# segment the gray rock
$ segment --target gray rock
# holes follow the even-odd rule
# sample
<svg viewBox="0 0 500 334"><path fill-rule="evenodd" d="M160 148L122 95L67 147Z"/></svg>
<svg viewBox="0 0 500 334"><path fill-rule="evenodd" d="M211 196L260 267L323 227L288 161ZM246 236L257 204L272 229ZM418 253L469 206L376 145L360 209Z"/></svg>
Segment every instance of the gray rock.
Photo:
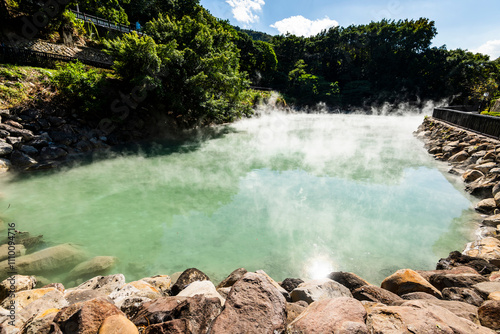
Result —
<svg viewBox="0 0 500 334"><path fill-rule="evenodd" d="M32 158L24 153L20 151L16 150L14 150L11 155L10 157L11 163L15 166L23 168L26 168L37 164L37 161Z"/></svg>
<svg viewBox="0 0 500 334"><path fill-rule="evenodd" d="M0 157L2 156L6 156L12 152L13 150L13 146L3 141L0 141Z"/></svg>
<svg viewBox="0 0 500 334"><path fill-rule="evenodd" d="M36 285L37 281L35 277L33 276L13 275L6 279L0 283L0 303L12 292L16 293L15 292L34 289Z"/></svg>
<svg viewBox="0 0 500 334"><path fill-rule="evenodd" d="M500 225L500 214L496 215L494 215L487 217L482 221L482 225L487 226L495 227L499 225Z"/></svg>
<svg viewBox="0 0 500 334"><path fill-rule="evenodd" d="M305 282L301 279L297 278L286 278L286 279L282 281L281 286L282 287L288 292L290 293L292 291L302 283L304 283Z"/></svg>
<svg viewBox="0 0 500 334"><path fill-rule="evenodd" d="M244 268L238 268L229 274L229 276L220 283L217 287L217 289L221 288L230 287L237 281L247 273L247 270Z"/></svg>
<svg viewBox="0 0 500 334"><path fill-rule="evenodd" d="M438 298L430 294L423 292L411 292L413 293L408 293L401 296L402 299L407 300L423 300L427 299L438 300Z"/></svg>
<svg viewBox="0 0 500 334"><path fill-rule="evenodd" d="M4 130L9 132L11 136L16 137L22 137L23 140L28 141L32 139L33 139L34 135L33 135L32 131L24 129L20 129L7 124L1 123L0 124L0 130Z"/></svg>
<svg viewBox="0 0 500 334"><path fill-rule="evenodd" d="M208 298L217 298L221 301L221 305L224 305L225 299L217 291L213 283L209 281L195 281L189 285L178 294L178 296L192 297L196 295L203 295Z"/></svg>
<svg viewBox="0 0 500 334"><path fill-rule="evenodd" d="M23 244L18 244L14 246L11 246L11 250L9 255L9 245L5 244L0 246L0 261L3 261L9 258L9 256L15 258L25 255L26 251L26 249Z"/></svg>
<svg viewBox="0 0 500 334"><path fill-rule="evenodd" d="M348 297L352 298L351 292L344 286L339 283L327 278L322 279L307 281L301 284L295 289L291 293L291 298L294 303L300 300L308 302L309 304L315 301L342 297Z"/></svg>
<svg viewBox="0 0 500 334"><path fill-rule="evenodd" d="M3 173L9 171L12 166L10 160L2 158L0 158L0 173Z"/></svg>
<svg viewBox="0 0 500 334"><path fill-rule="evenodd" d="M102 276L98 276L91 279L81 284L77 287L72 290L86 289L102 291L107 294L110 294L113 290L121 288L125 283L125 278L123 274L115 274L117 275Z"/></svg>
<svg viewBox="0 0 500 334"><path fill-rule="evenodd" d="M67 151L61 148L52 146L42 148L40 154L40 158L44 160L57 160L57 159L65 157L68 153Z"/></svg>
<svg viewBox="0 0 500 334"><path fill-rule="evenodd" d="M97 256L87 261L80 263L69 272L67 279L72 280L77 278L81 278L86 279L99 275L103 275L107 274L112 267L116 264L117 258L110 256Z"/></svg>
<svg viewBox="0 0 500 334"><path fill-rule="evenodd" d="M171 289L171 294L175 296L176 295L186 287L193 282L196 281L210 280L208 276L199 270L195 268L190 268L186 270L179 276L179 277Z"/></svg>
<svg viewBox="0 0 500 334"><path fill-rule="evenodd" d="M112 299L115 305L120 308L126 301L131 300L135 300L138 298L144 298L152 300L162 297L162 293L150 284L141 280L126 284L115 290L109 294L109 298Z"/></svg>
<svg viewBox="0 0 500 334"><path fill-rule="evenodd" d="M34 147L29 145L21 145L20 150L25 153L31 156L38 154L38 150Z"/></svg>

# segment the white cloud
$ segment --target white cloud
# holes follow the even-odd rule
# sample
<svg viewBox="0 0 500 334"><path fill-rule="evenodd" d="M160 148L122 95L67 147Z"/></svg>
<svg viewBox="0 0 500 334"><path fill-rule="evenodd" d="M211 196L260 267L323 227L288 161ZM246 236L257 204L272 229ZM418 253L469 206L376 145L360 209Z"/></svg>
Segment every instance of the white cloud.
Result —
<svg viewBox="0 0 500 334"><path fill-rule="evenodd" d="M475 52L484 54L489 55L491 60L494 60L500 57L500 40L491 40L482 45L477 49L472 51Z"/></svg>
<svg viewBox="0 0 500 334"><path fill-rule="evenodd" d="M327 16L323 19L319 19L312 21L300 15L298 16L293 16L274 23L271 27L276 29L282 34L289 33L298 36L306 36L306 37L315 35L319 33L323 30L340 25L337 21L329 19Z"/></svg>
<svg viewBox="0 0 500 334"><path fill-rule="evenodd" d="M265 4L265 0L229 0L225 1L232 7L232 12L234 17L237 21L242 22L246 24L252 23L258 21L259 17L255 12L260 12Z"/></svg>

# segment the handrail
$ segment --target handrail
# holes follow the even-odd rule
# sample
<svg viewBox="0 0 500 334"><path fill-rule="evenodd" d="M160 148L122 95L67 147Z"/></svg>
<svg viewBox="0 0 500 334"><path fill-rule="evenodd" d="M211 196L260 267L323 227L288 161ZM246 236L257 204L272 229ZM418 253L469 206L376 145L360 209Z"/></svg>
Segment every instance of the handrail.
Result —
<svg viewBox="0 0 500 334"><path fill-rule="evenodd" d="M135 31L140 35L143 35L143 33L131 28L132 27L113 23L107 19L102 18L88 14L73 10L74 9L68 9L75 15L77 19L83 20L85 22L90 22L98 26L113 30L119 31L125 33L129 33Z"/></svg>
<svg viewBox="0 0 500 334"><path fill-rule="evenodd" d="M485 115L481 115L481 114L455 110L448 108L435 108L433 112L433 118L435 118L475 132L498 139L500 138L500 117Z"/></svg>

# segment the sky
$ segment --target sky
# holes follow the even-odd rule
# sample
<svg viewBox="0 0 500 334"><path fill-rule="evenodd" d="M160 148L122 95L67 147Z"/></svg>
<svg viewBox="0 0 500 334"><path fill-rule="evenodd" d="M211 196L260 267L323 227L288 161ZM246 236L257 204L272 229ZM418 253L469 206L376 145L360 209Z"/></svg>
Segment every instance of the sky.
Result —
<svg viewBox="0 0 500 334"><path fill-rule="evenodd" d="M289 33L305 36L315 35L324 29L338 25L346 27L352 24L365 24L383 19L417 19L421 17L428 18L435 22L438 34L433 41L433 46L445 46L449 49L461 49L488 54L493 59L500 57L500 0L361 0L201 0L200 4L210 11L216 17L229 20L232 24L242 28L265 32L274 35Z"/></svg>

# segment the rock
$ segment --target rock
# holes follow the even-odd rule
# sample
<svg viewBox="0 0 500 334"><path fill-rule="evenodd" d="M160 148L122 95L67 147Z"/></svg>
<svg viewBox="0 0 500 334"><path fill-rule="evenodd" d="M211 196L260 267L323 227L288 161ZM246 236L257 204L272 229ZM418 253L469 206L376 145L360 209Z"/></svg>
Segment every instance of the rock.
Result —
<svg viewBox="0 0 500 334"><path fill-rule="evenodd" d="M24 153L29 154L27 155L33 156L37 154L38 154L38 150L34 147L29 145L21 145L20 150Z"/></svg>
<svg viewBox="0 0 500 334"><path fill-rule="evenodd" d="M195 334L190 323L187 319L173 319L175 320L168 321L158 324L150 325L144 330L143 334Z"/></svg>
<svg viewBox="0 0 500 334"><path fill-rule="evenodd" d="M500 208L500 193L497 193L494 197L495 202L498 208L499 206Z"/></svg>
<svg viewBox="0 0 500 334"><path fill-rule="evenodd" d="M150 284L154 287L164 295L165 295L170 291L171 283L171 277L167 275L157 275L151 277L143 278L140 280Z"/></svg>
<svg viewBox="0 0 500 334"><path fill-rule="evenodd" d="M106 275L115 264L118 258L111 256L97 256L87 261L80 263L69 272L67 279L72 280L78 278L87 279L99 275Z"/></svg>
<svg viewBox="0 0 500 334"><path fill-rule="evenodd" d="M286 279L282 281L281 286L283 288L289 293L299 285L304 282L302 279L296 278L286 278Z"/></svg>
<svg viewBox="0 0 500 334"><path fill-rule="evenodd" d="M10 246L8 244L4 244L0 246L0 261L3 261L9 258L9 256L15 258L25 255L26 251L26 248L21 244L17 244L14 246ZM10 247L11 250L9 255L9 246Z"/></svg>
<svg viewBox="0 0 500 334"><path fill-rule="evenodd" d="M106 318L102 323L99 329L98 334L139 334L137 327L129 320L125 316L121 315L113 315Z"/></svg>
<svg viewBox="0 0 500 334"><path fill-rule="evenodd" d="M478 283L488 281L485 277L475 274L435 274L430 277L429 282L440 291L446 288L453 287L463 287L468 288Z"/></svg>
<svg viewBox="0 0 500 334"><path fill-rule="evenodd" d="M48 288L53 287L60 291L64 293L65 292L65 288L63 284L61 283L52 283L42 286L42 288ZM37 283L38 285L38 282Z"/></svg>
<svg viewBox="0 0 500 334"><path fill-rule="evenodd" d="M470 183L484 176L484 173L480 172L482 171L475 170L472 170L468 171L464 174L462 176L463 181L467 183Z"/></svg>
<svg viewBox="0 0 500 334"><path fill-rule="evenodd" d="M27 255L16 258L16 269L18 273L40 274L46 272L55 272L66 268L82 261L85 257L84 252L75 246L69 243L52 247ZM9 270L8 260L0 262L0 277L6 277Z"/></svg>
<svg viewBox="0 0 500 334"><path fill-rule="evenodd" d="M309 334L338 333L369 333L364 320L366 316L366 310L360 302L352 298L344 297L322 300L314 302L291 323L287 329L287 333L294 334L311 333Z"/></svg>
<svg viewBox="0 0 500 334"><path fill-rule="evenodd" d="M500 301L500 291L497 291L493 292L489 294L487 299L489 300L493 300Z"/></svg>
<svg viewBox="0 0 500 334"><path fill-rule="evenodd" d="M494 197L497 193L500 193L500 182L497 182L493 188L492 189L492 193ZM499 169L498 173L500 173L500 168L497 169Z"/></svg>
<svg viewBox="0 0 500 334"><path fill-rule="evenodd" d="M22 152L17 150L14 150L11 155L10 158L11 163L16 167L27 168L37 164L38 162L29 156Z"/></svg>
<svg viewBox="0 0 500 334"><path fill-rule="evenodd" d="M57 314L53 320L53 323L56 334L58 330L64 333L94 334L97 333L104 320L109 317L115 315L124 315L115 305L104 299L100 298L96 298L88 301L78 303L62 308Z"/></svg>
<svg viewBox="0 0 500 334"><path fill-rule="evenodd" d="M243 268L239 268L228 274L230 275L221 282L218 284L217 289L221 288L230 287L237 281L247 273L247 270Z"/></svg>
<svg viewBox="0 0 500 334"><path fill-rule="evenodd" d="M125 278L123 274L114 274L116 275L102 276L98 276L91 279L81 284L77 287L70 290L92 290L101 291L107 295L116 289L118 289L125 285Z"/></svg>
<svg viewBox="0 0 500 334"><path fill-rule="evenodd" d="M382 288L390 291L400 296L408 293L415 292L423 292L431 294L438 298L441 298L441 293L433 286L428 282L420 275L416 272L410 269L403 269L398 271L384 280L381 285Z"/></svg>
<svg viewBox="0 0 500 334"><path fill-rule="evenodd" d="M484 174L486 174L492 169L498 166L497 165L495 162L488 162L490 163L485 163L474 167L474 169L480 171Z"/></svg>
<svg viewBox="0 0 500 334"><path fill-rule="evenodd" d="M326 277L337 282L348 288L351 292L359 288L370 284L366 281L360 277L352 273L346 272L332 272Z"/></svg>
<svg viewBox="0 0 500 334"><path fill-rule="evenodd" d="M6 138L10 135L9 132L2 129L0 129L0 138Z"/></svg>
<svg viewBox="0 0 500 334"><path fill-rule="evenodd" d="M465 151L460 151L462 152L457 153L451 157L448 161L451 163L455 163L462 162L468 159L469 158L469 154Z"/></svg>
<svg viewBox="0 0 500 334"><path fill-rule="evenodd" d="M397 295L387 290L375 286L367 285L357 289L352 292L354 298L360 301L369 301L376 302L384 304L389 305L396 301L402 301L403 299Z"/></svg>
<svg viewBox="0 0 500 334"><path fill-rule="evenodd" d="M495 198L487 198L477 203L475 207L475 210L481 213L488 214L492 214L496 208L496 203L494 199Z"/></svg>
<svg viewBox="0 0 500 334"><path fill-rule="evenodd" d="M469 304L457 301L441 300L436 299L432 300L423 300L417 301L422 305L427 308L429 305L433 305L445 308L456 315L460 317L468 320L478 325L480 325L477 315L477 307ZM392 306L397 306L414 305L415 300L411 301L406 301L396 301Z"/></svg>
<svg viewBox="0 0 500 334"><path fill-rule="evenodd" d="M473 287L480 295L485 300L488 296L490 294L497 291L500 291L500 282L484 282L474 285Z"/></svg>
<svg viewBox="0 0 500 334"><path fill-rule="evenodd" d="M324 299L330 299L342 297L353 297L349 289L337 282L327 278L322 279L307 281L301 284L295 289L291 293L291 298L294 303L300 300L306 301L309 304L313 302Z"/></svg>
<svg viewBox="0 0 500 334"><path fill-rule="evenodd" d="M491 281L500 281L500 271L495 271L490 274L489 279Z"/></svg>
<svg viewBox="0 0 500 334"><path fill-rule="evenodd" d="M191 268L186 270L179 276L179 277L171 289L171 294L175 296L187 286L193 282L196 281L210 280L208 276L199 270L195 268Z"/></svg>
<svg viewBox="0 0 500 334"><path fill-rule="evenodd" d="M473 268L468 266L462 265L459 264L458 266L443 270L429 270L423 271L419 270L415 271L420 274L423 278L429 281L431 276L438 274L474 274L479 275L479 273Z"/></svg>
<svg viewBox="0 0 500 334"><path fill-rule="evenodd" d="M219 298L207 298L201 295L197 295L193 297L182 297L176 296L166 297L162 297L152 301L144 303L140 308L136 315L131 320L137 326L150 326L156 324L160 324L175 319L184 319L188 321L193 333L207 333L213 321L220 313L221 307ZM234 323L239 320L233 319ZM215 333L212 329L211 333Z"/></svg>
<svg viewBox="0 0 500 334"><path fill-rule="evenodd" d="M224 305L225 300L217 291L214 285L211 281L195 281L189 285L177 295L180 296L192 297L199 294L204 296L208 298L217 298L221 301L221 305Z"/></svg>
<svg viewBox="0 0 500 334"><path fill-rule="evenodd" d="M31 276L13 275L6 279L0 283L0 303L12 292L17 292L26 290L30 290L35 288L37 282L35 277Z"/></svg>
<svg viewBox="0 0 500 334"><path fill-rule="evenodd" d="M69 289L71 290L66 291L64 295L65 298L68 302L70 306L74 304L83 302L98 298L102 298L112 302L112 300L108 298L108 294L103 291L87 289L79 289L75 290Z"/></svg>
<svg viewBox="0 0 500 334"><path fill-rule="evenodd" d="M482 222L481 224L485 226L488 226L495 227L499 225L500 225L500 214L496 215L494 215L486 217Z"/></svg>
<svg viewBox="0 0 500 334"><path fill-rule="evenodd" d="M0 173L4 173L11 169L12 165L9 159L0 158Z"/></svg>
<svg viewBox="0 0 500 334"><path fill-rule="evenodd" d="M472 195L478 198L483 199L487 199L492 197L492 189L494 185L494 183L488 181L490 180L488 179L481 178L467 185L465 189L468 192Z"/></svg>
<svg viewBox="0 0 500 334"><path fill-rule="evenodd" d="M8 125L9 124L0 123L0 129L9 132L11 136L16 137L22 137L23 140L27 141L32 140L34 136L31 130L21 129Z"/></svg>
<svg viewBox="0 0 500 334"><path fill-rule="evenodd" d="M402 299L407 300L427 300L425 299L439 300L435 296L424 292L411 292L413 293L408 293L401 296Z"/></svg>
<svg viewBox="0 0 500 334"><path fill-rule="evenodd" d="M22 137L14 137L10 136L6 138L7 142L12 145L14 146L15 145L22 143L23 141Z"/></svg>
<svg viewBox="0 0 500 334"><path fill-rule="evenodd" d="M407 301L405 305L397 306L381 306L369 308L366 323L370 333L433 333L468 334L472 333L479 334L494 334L488 329L480 326L466 319L460 317L445 308L427 303L423 301L413 300L415 301Z"/></svg>
<svg viewBox="0 0 500 334"><path fill-rule="evenodd" d="M67 151L61 148L53 146L46 146L48 147L43 147L40 153L40 158L43 160L56 160L65 157L68 153Z"/></svg>
<svg viewBox="0 0 500 334"><path fill-rule="evenodd" d="M40 313L26 322L20 330L20 333L25 334L49 334L51 325L55 317L60 310L56 308L46 310L45 312Z"/></svg>
<svg viewBox="0 0 500 334"><path fill-rule="evenodd" d="M286 322L286 301L284 297L280 292L268 279L265 275L254 273L246 273L241 279L234 284L229 294L223 311L215 321L212 327L211 334L240 333L281 333L285 330Z"/></svg>
<svg viewBox="0 0 500 334"><path fill-rule="evenodd" d="M23 129L23 126L19 123L13 120L7 120L3 123L19 129Z"/></svg>
<svg viewBox="0 0 500 334"><path fill-rule="evenodd" d="M283 288L266 273L262 270L257 270L256 272L257 274L261 274L267 277L268 281L285 297L286 301L290 302L291 300L289 293Z"/></svg>
<svg viewBox="0 0 500 334"><path fill-rule="evenodd" d="M5 142L0 140L0 157L2 156L6 156L12 152L13 150L13 146Z"/></svg>
<svg viewBox="0 0 500 334"><path fill-rule="evenodd" d="M499 268L494 265L490 264L487 260L481 258L464 255L457 251L454 251L449 254L448 258L440 259L437 265L437 269L451 270L455 267L467 266L473 268L478 274L486 275L499 270Z"/></svg>
<svg viewBox="0 0 500 334"><path fill-rule="evenodd" d="M307 307L308 306L304 306L297 303L288 303L287 301L286 306L287 322L287 326L295 320ZM306 305L308 305L307 302Z"/></svg>
<svg viewBox="0 0 500 334"><path fill-rule="evenodd" d="M221 288L217 289L217 292L225 299L227 299L227 297L231 289L231 287L227 287L225 288Z"/></svg>
<svg viewBox="0 0 500 334"><path fill-rule="evenodd" d="M447 300L464 302L478 307L484 302L483 298L474 290L470 288L456 287L449 287L451 288L446 288L442 290L443 299Z"/></svg>
<svg viewBox="0 0 500 334"><path fill-rule="evenodd" d="M151 299L143 297L136 297L132 298L129 298L124 300L124 301L120 307L121 311L124 312L127 317L127 318L131 319L135 317L141 308L144 303L152 301Z"/></svg>
<svg viewBox="0 0 500 334"><path fill-rule="evenodd" d="M170 275L171 279L171 283L172 285L176 283L179 278L182 274L182 272L176 272Z"/></svg>
<svg viewBox="0 0 500 334"><path fill-rule="evenodd" d="M488 300L478 309L478 314L481 325L490 328L494 330L500 330L500 301Z"/></svg>
<svg viewBox="0 0 500 334"><path fill-rule="evenodd" d="M469 248L465 253L469 256L476 257L486 260L495 264L492 260L500 259L500 242L497 238L491 237L487 237L472 243Z"/></svg>

